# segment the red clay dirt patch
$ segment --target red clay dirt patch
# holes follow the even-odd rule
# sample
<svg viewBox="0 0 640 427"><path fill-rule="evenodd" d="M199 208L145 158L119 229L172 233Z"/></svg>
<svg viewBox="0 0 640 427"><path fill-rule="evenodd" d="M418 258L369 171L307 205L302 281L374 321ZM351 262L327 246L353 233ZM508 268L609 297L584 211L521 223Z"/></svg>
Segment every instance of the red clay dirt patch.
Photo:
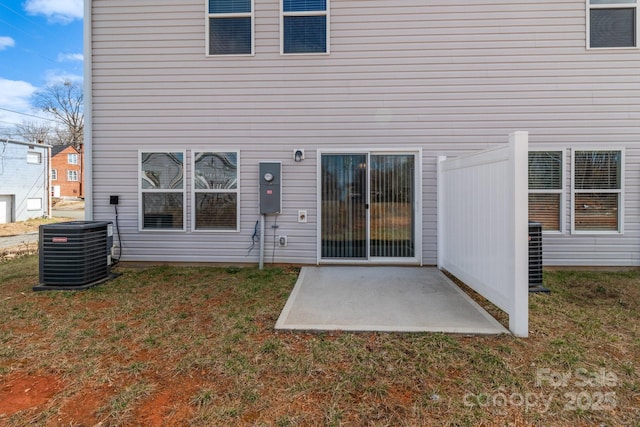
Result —
<svg viewBox="0 0 640 427"><path fill-rule="evenodd" d="M158 392L153 394L142 402L140 406L135 410L135 419L143 425L151 427L189 425L183 420L188 420L192 414L192 410L189 404L189 398L195 393L198 388L199 381L187 378L179 382L161 382L157 388Z"/></svg>
<svg viewBox="0 0 640 427"><path fill-rule="evenodd" d="M87 387L75 395L65 401L63 405L59 410L57 422L61 425L94 425L98 424L97 412L99 408L106 404L113 391L107 386L99 387Z"/></svg>
<svg viewBox="0 0 640 427"><path fill-rule="evenodd" d="M46 402L63 388L63 384L61 380L55 376L49 375L40 376L36 375L16 374L3 379L0 388L0 415L11 415L22 410L38 407Z"/></svg>

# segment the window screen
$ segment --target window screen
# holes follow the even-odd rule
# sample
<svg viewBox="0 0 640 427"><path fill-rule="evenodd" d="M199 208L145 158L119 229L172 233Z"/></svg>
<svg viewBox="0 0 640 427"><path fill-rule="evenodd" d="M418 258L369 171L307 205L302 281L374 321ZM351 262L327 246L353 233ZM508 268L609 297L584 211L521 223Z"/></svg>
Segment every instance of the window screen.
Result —
<svg viewBox="0 0 640 427"><path fill-rule="evenodd" d="M326 53L328 50L327 46L328 34L328 25L327 4L326 0L283 0L283 33L282 50L285 54L308 53Z"/></svg>
<svg viewBox="0 0 640 427"><path fill-rule="evenodd" d="M637 0L589 0L589 30L590 34L589 39L589 45L593 48L637 47Z"/></svg>
<svg viewBox="0 0 640 427"><path fill-rule="evenodd" d="M209 0L209 13L208 17L209 33L209 55L228 55L253 54L253 25L252 4L251 0Z"/></svg>
<svg viewBox="0 0 640 427"><path fill-rule="evenodd" d="M141 191L142 229L184 229L184 152L142 152L141 157L140 187Z"/></svg>
<svg viewBox="0 0 640 427"><path fill-rule="evenodd" d="M194 157L194 181L193 185L194 191L195 229L200 230L230 230L234 231L238 229L238 152L195 152Z"/></svg>
<svg viewBox="0 0 640 427"><path fill-rule="evenodd" d="M561 207L563 183L563 156L561 151L533 151L529 153L528 171L529 179L529 220L541 223L544 231L561 231Z"/></svg>
<svg viewBox="0 0 640 427"><path fill-rule="evenodd" d="M620 231L620 210L622 186L621 172L622 164L622 151L575 151L574 156L574 175L573 179L574 197L574 230L579 231Z"/></svg>

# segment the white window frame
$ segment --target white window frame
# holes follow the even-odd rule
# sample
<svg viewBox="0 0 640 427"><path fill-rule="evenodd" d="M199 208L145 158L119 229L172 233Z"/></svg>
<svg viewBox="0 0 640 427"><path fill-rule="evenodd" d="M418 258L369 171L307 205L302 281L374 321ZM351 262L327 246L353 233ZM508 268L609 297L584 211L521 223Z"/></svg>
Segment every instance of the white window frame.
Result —
<svg viewBox="0 0 640 427"><path fill-rule="evenodd" d="M409 264L423 265L423 212L422 208L423 176L423 153L421 147L399 146L394 148L386 147L368 150L360 148L354 148L318 149L316 161L316 207L318 218L316 222L316 264L346 264L361 265L385 263L390 264ZM411 154L415 156L414 196L415 202L413 213L414 217L415 249L414 258L400 258L370 257L370 249L367 247L367 259L340 259L336 258L326 259L322 258L322 156L326 154L364 154L367 158L367 165L371 155L384 154ZM366 226L369 233L371 211L367 209L367 219ZM370 183L370 168L367 166L367 182ZM367 202L370 197L369 191L367 191Z"/></svg>
<svg viewBox="0 0 640 427"><path fill-rule="evenodd" d="M52 169L51 172L51 179L52 181L56 181L58 179L57 176L58 176L57 173L57 169Z"/></svg>
<svg viewBox="0 0 640 427"><path fill-rule="evenodd" d="M571 233L578 235L624 235L624 227L625 173L625 152L624 147L614 146L609 147L601 146L594 146L592 147L587 146L583 147L575 147L571 149ZM620 189L591 189L583 190L575 188L575 157L575 153L579 151L620 151ZM618 230L576 230L575 225L575 220L576 216L575 211L576 203L575 199L576 195L581 193L599 193L618 194Z"/></svg>
<svg viewBox="0 0 640 427"><path fill-rule="evenodd" d="M188 177L186 165L188 164L187 151L181 149L169 150L161 150L146 149L142 150L138 150L137 162L138 162L138 230L146 233L150 232L173 233L185 232L187 228L187 199ZM181 153L183 157L183 189L142 189L142 157L143 153ZM150 193L154 192L159 193L182 193L183 213L183 224L182 228L144 228L144 216L143 193Z"/></svg>
<svg viewBox="0 0 640 427"><path fill-rule="evenodd" d="M27 201L27 210L30 211L38 211L42 210L42 198L28 198Z"/></svg>
<svg viewBox="0 0 640 427"><path fill-rule="evenodd" d="M280 54L288 56L290 55L294 56L298 55L330 55L330 0L326 0L326 9L323 11L291 12L284 12L284 0L280 0ZM284 18L290 16L326 16L326 52L311 52L289 53L284 53Z"/></svg>
<svg viewBox="0 0 640 427"><path fill-rule="evenodd" d="M67 170L67 181L72 182L78 182L79 180L79 171L75 170Z"/></svg>
<svg viewBox="0 0 640 427"><path fill-rule="evenodd" d="M566 196L566 152L565 148L537 147L533 149L530 147L529 152L561 152L561 189L556 190L538 189L529 189L527 194L560 194L559 213L559 230L543 230L543 234L563 234L565 230L566 214L565 204Z"/></svg>
<svg viewBox="0 0 640 427"><path fill-rule="evenodd" d="M27 152L27 163L30 164L41 164L42 162L42 153L35 151L31 151L31 150Z"/></svg>
<svg viewBox="0 0 640 427"><path fill-rule="evenodd" d="M67 154L67 163L73 165L77 165L78 163L78 157L77 153L71 153Z"/></svg>
<svg viewBox="0 0 640 427"><path fill-rule="evenodd" d="M632 2L624 2L624 0L620 0L616 3L591 4L591 0L586 0L586 43L587 49L601 50L604 49L640 49L640 24L639 20L640 16L640 5L639 0L632 0ZM603 47L591 47L590 41L591 39L591 9L613 9L615 8L635 8L635 38L636 46Z"/></svg>
<svg viewBox="0 0 640 427"><path fill-rule="evenodd" d="M235 233L240 231L240 179L241 175L240 156L240 151L236 149L217 149L204 148L202 149L191 149L191 174L190 178L191 186L191 231L199 233ZM236 175L237 183L235 189L197 189L194 182L195 176L195 163L196 153L236 153L237 165ZM236 225L235 229L219 229L197 228L196 219L196 193L225 193L236 194L237 199L236 216Z"/></svg>
<svg viewBox="0 0 640 427"><path fill-rule="evenodd" d="M251 0L251 12L233 13L209 13L209 0L205 0L205 16L206 24L205 22L206 32L205 55L208 57L222 58L220 57L246 57L255 55L255 7L254 0ZM225 54L210 54L210 40L211 36L210 31L210 20L213 18L244 18L248 17L251 18L251 53Z"/></svg>

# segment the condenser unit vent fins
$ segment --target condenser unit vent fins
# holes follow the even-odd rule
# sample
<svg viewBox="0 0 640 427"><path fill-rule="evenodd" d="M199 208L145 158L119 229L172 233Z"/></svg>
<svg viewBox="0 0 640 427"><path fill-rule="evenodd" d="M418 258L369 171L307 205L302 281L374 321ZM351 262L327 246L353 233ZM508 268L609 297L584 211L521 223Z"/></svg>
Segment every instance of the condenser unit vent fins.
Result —
<svg viewBox="0 0 640 427"><path fill-rule="evenodd" d="M528 249L529 253L529 292L549 292L549 290L543 286L543 263L542 240L542 224L530 221L529 224L529 245Z"/></svg>
<svg viewBox="0 0 640 427"><path fill-rule="evenodd" d="M101 221L74 221L61 223L41 225L39 229L39 271L40 285L33 290L60 289L84 289L102 282L110 278L111 272L111 248L113 244L113 230L111 222Z"/></svg>

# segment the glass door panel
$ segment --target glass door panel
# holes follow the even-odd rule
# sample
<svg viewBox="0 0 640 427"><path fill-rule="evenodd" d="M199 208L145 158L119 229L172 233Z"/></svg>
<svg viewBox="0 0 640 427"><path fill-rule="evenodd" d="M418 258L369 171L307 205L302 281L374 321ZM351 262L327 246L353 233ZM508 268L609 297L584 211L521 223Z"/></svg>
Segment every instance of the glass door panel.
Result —
<svg viewBox="0 0 640 427"><path fill-rule="evenodd" d="M370 156L370 208L370 257L415 257L414 196L415 156L411 154L378 154Z"/></svg>
<svg viewBox="0 0 640 427"><path fill-rule="evenodd" d="M367 187L367 154L323 154L321 158L321 208L322 212L321 227L321 258L327 258L367 259L367 212L366 207Z"/></svg>

